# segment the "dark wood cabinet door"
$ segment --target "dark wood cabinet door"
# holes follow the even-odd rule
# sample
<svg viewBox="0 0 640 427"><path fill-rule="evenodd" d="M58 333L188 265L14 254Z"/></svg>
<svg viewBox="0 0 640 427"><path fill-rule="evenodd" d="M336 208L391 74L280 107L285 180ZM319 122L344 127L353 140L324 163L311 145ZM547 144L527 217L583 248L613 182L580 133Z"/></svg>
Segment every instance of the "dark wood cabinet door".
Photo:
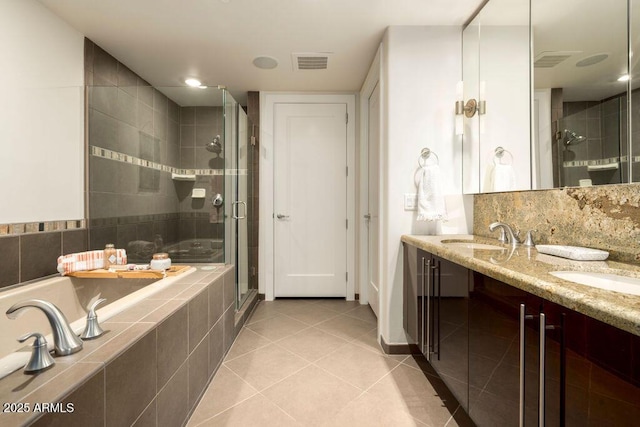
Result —
<svg viewBox="0 0 640 427"><path fill-rule="evenodd" d="M488 277L475 273L469 295L469 414L478 426L518 426L520 421L520 305L524 304L527 315L534 316L539 312L543 300L528 293ZM523 395L525 425L537 425L539 343L538 322L536 317L524 320L525 338L525 391Z"/></svg>
<svg viewBox="0 0 640 427"><path fill-rule="evenodd" d="M434 313L433 317L431 364L450 389L464 409L468 409L468 387L469 377L468 348L468 320L469 270L455 263L433 256L432 263L437 268L433 269L432 280L433 285L430 311Z"/></svg>

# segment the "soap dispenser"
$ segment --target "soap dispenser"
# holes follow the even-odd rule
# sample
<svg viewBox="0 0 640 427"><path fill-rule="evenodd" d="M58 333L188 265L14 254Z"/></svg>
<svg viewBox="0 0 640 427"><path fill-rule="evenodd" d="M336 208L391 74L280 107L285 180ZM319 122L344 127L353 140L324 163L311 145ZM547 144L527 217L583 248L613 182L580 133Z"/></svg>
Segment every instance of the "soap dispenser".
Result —
<svg viewBox="0 0 640 427"><path fill-rule="evenodd" d="M106 301L107 300L103 298L101 298L90 304L88 308L88 312L85 329L79 337L84 340L88 340L96 338L104 334L104 330L100 326L98 322L98 318L95 311L98 305Z"/></svg>
<svg viewBox="0 0 640 427"><path fill-rule="evenodd" d="M29 361L24 367L24 372L27 374L35 374L51 367L56 363L49 353L46 340L42 334L35 332L23 336L17 339L21 343L22 343L31 338L36 338L32 346L32 353Z"/></svg>

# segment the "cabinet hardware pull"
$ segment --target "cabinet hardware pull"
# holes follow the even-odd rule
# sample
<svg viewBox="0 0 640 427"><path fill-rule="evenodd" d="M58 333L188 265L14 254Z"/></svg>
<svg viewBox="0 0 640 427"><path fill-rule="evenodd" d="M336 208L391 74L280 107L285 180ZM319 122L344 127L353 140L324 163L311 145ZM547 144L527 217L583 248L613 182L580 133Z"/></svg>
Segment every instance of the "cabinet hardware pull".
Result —
<svg viewBox="0 0 640 427"><path fill-rule="evenodd" d="M440 259L437 262L437 267L434 268L437 270L437 286L438 290L437 303L437 320L438 318L437 327L437 360L440 360L440 348L441 350L440 341L441 343L440 336L441 310L440 312L441 304L441 278Z"/></svg>
<svg viewBox="0 0 640 427"><path fill-rule="evenodd" d="M545 372L546 340L546 314L541 312L540 315L540 328L539 351L539 406L538 410L539 420L538 427L544 427L545 423Z"/></svg>
<svg viewBox="0 0 640 427"><path fill-rule="evenodd" d="M431 261L430 259L426 261L426 267L427 271L426 278L426 288L427 298L426 305L427 311L426 318L427 326L425 330L426 334L426 349L425 354L426 358L430 363L431 359L431 329L432 325L431 318L431 309L430 305L431 293ZM424 312L423 315L424 318Z"/></svg>
<svg viewBox="0 0 640 427"><path fill-rule="evenodd" d="M421 300L420 321L421 323L418 328L419 334L419 340L420 350L423 355L424 353L424 330L425 318L424 320L425 290L425 257L421 257L421 281L420 302Z"/></svg>
<svg viewBox="0 0 640 427"><path fill-rule="evenodd" d="M519 323L520 331L520 349L519 372L520 376L519 383L519 426L524 427L524 407L525 385L525 321L526 317L525 310L525 304L520 304L520 325Z"/></svg>

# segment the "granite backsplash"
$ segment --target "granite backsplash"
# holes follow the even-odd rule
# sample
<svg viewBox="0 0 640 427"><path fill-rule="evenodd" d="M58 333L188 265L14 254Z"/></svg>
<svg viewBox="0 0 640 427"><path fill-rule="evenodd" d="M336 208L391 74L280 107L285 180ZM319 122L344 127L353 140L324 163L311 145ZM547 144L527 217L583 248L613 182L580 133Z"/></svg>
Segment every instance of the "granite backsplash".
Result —
<svg viewBox="0 0 640 427"><path fill-rule="evenodd" d="M590 247L609 251L611 260L636 263L640 261L640 184L626 184L586 187L571 187L547 190L481 194L474 196L474 214L473 233L480 236L497 237L496 232L490 232L488 227L491 222L500 221L511 225L514 230L521 230L522 238L527 230L536 230L533 234L535 242L539 244L558 244Z"/></svg>

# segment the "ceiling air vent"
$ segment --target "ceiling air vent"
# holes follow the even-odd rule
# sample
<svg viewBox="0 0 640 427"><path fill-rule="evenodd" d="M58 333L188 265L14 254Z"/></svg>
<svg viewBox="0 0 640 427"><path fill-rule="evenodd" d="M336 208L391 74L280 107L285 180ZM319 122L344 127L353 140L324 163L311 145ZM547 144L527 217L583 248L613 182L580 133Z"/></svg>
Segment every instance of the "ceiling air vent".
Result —
<svg viewBox="0 0 640 427"><path fill-rule="evenodd" d="M328 66L328 61L329 53L292 53L293 67L294 71L309 70L326 70Z"/></svg>
<svg viewBox="0 0 640 427"><path fill-rule="evenodd" d="M576 54L581 53L580 51L546 51L541 53L535 58L534 63L534 68L552 68L556 66L570 57Z"/></svg>

